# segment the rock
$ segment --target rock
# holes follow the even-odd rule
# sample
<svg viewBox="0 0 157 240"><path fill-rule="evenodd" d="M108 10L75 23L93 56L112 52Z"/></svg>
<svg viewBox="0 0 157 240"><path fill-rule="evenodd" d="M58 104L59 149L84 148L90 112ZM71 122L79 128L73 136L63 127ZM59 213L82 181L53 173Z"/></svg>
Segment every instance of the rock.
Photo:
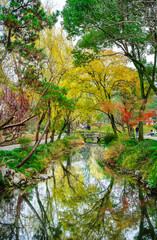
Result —
<svg viewBox="0 0 157 240"><path fill-rule="evenodd" d="M11 169L10 170L10 174L13 175L15 174L15 170Z"/></svg>
<svg viewBox="0 0 157 240"><path fill-rule="evenodd" d="M14 175L15 174L15 170L11 169L5 165L0 168L0 169L3 181L4 180L6 179L4 178L9 178L9 177Z"/></svg>
<svg viewBox="0 0 157 240"><path fill-rule="evenodd" d="M6 175L6 171L7 172L6 166L2 166L1 169L1 170L2 177L3 181Z"/></svg>
<svg viewBox="0 0 157 240"><path fill-rule="evenodd" d="M20 187L21 187L26 185L28 180L27 179L25 175L19 172L17 173L16 174L15 170L9 168L9 167L5 165L1 167L0 170L2 177L2 181L3 179L4 183L10 186L15 186L13 185Z"/></svg>
<svg viewBox="0 0 157 240"><path fill-rule="evenodd" d="M141 181L142 177L142 175L141 171L137 170L136 172L135 170L135 176L136 176L138 181Z"/></svg>
<svg viewBox="0 0 157 240"><path fill-rule="evenodd" d="M136 172L135 170L135 175L137 176L142 173L138 170Z"/></svg>
<svg viewBox="0 0 157 240"><path fill-rule="evenodd" d="M17 196L21 195L25 192L23 191L19 188L17 188L12 191L14 197Z"/></svg>
<svg viewBox="0 0 157 240"><path fill-rule="evenodd" d="M15 173L13 177L13 183L16 185L22 184L26 182L27 180L25 175L21 173Z"/></svg>
<svg viewBox="0 0 157 240"><path fill-rule="evenodd" d="M39 174L39 175L32 177L35 179L46 180L52 177L52 175L43 174Z"/></svg>
<svg viewBox="0 0 157 240"><path fill-rule="evenodd" d="M13 182L16 186L20 181L20 179L15 175L13 179Z"/></svg>
<svg viewBox="0 0 157 240"><path fill-rule="evenodd" d="M6 175L7 170L6 166L3 166L0 168L1 172L2 178L4 181L4 179Z"/></svg>

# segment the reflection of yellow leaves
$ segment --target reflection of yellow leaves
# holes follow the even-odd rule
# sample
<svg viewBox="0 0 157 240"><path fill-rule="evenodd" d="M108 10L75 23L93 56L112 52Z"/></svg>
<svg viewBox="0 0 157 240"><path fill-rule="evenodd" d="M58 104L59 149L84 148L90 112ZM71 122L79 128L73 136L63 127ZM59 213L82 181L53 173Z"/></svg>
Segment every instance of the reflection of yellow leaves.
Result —
<svg viewBox="0 0 157 240"><path fill-rule="evenodd" d="M96 158L97 160L97 156L98 152L97 151L95 152L93 148L92 151L92 155L89 160L89 164L90 170L91 175L92 175L97 179L102 179L104 178L104 174L103 169L99 166L95 160ZM99 153L100 155L100 152Z"/></svg>

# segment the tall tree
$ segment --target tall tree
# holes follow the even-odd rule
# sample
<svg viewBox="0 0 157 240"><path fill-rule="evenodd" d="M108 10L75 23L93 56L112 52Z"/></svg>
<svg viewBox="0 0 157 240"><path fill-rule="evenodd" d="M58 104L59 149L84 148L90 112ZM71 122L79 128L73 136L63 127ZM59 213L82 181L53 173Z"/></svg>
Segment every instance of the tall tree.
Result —
<svg viewBox="0 0 157 240"><path fill-rule="evenodd" d="M0 29L1 33L0 40L0 62L2 69L6 68L5 74L7 79L12 77L9 73L10 67L12 71L14 78L18 81L14 86L15 90L23 92L27 85L35 85L40 78L41 74L41 67L42 61L46 56L41 48L36 47L35 43L39 36L40 31L46 28L51 28L57 20L58 11L56 14L47 14L44 10L39 0L28 0L24 1L18 0L11 0L6 2L2 0L1 2L0 15ZM2 120L0 124L1 129L14 127L17 126L8 125L8 121L12 116L6 118L0 120ZM15 68L10 64L11 60L14 64ZM25 122L18 122L15 124L19 125ZM29 119L27 117L24 121Z"/></svg>
<svg viewBox="0 0 157 240"><path fill-rule="evenodd" d="M127 66L128 61L126 57L116 54L112 51L104 51L104 52L100 54L105 55L100 59L94 60L84 66L79 70L80 76L77 80L73 79L74 82L76 82L76 92L79 88L82 93L82 98L85 97L89 99L93 99L92 105L88 103L88 109L89 107L88 113L90 116L90 111L98 110L104 112L108 117L112 126L113 132L117 135L117 129L115 121L115 115L116 111L113 107L113 103L116 101L117 97L124 96L128 95L131 96L133 92L137 91L136 95L139 94L139 88L138 75L135 70L131 69ZM136 91L132 90L136 88ZM106 56L111 55L113 56Z"/></svg>
<svg viewBox="0 0 157 240"><path fill-rule="evenodd" d="M145 109L148 97L151 89L157 94L156 79L156 71L157 49L157 34L156 30L157 16L157 4L156 0L149 1L141 0L114 0L116 1L108 0L104 1L98 0L91 0L87 1L79 0L80 1L72 0L67 0L66 4L62 12L64 20L63 24L65 29L67 30L70 36L82 36L78 47L94 49L96 51L110 46L115 46L119 48L125 56L126 56L131 60L138 72L141 89L141 96L143 100L143 104L141 106L141 110L140 115L142 115ZM139 138L143 140L143 123L140 121L140 133ZM153 60L151 64L148 64L147 58L150 54ZM149 83L150 88L147 88L147 83Z"/></svg>
<svg viewBox="0 0 157 240"><path fill-rule="evenodd" d="M0 12L0 27L1 31L0 46L0 51L1 49L0 56L1 56L0 61L3 61L7 53L8 52L17 51L21 52L24 56L28 56L32 50L37 51L35 47L34 43L39 37L39 32L46 27L51 28L56 21L56 17L59 13L50 15L46 14L39 0L25 0L27 1L21 0L9 0L6 5L3 0L2 5Z"/></svg>

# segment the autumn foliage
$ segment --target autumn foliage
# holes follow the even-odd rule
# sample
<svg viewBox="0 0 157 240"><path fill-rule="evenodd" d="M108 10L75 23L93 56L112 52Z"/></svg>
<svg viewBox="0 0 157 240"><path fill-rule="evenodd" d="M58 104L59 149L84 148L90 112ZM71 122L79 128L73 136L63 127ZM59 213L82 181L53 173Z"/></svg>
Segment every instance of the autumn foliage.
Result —
<svg viewBox="0 0 157 240"><path fill-rule="evenodd" d="M155 122L156 121L152 119L157 116L157 114L155 110L151 110L143 112L142 115L141 115L135 111L132 107L133 106L124 106L120 109L121 113L121 119L122 121L130 126L132 126L136 125L141 121L145 122L147 124L151 124Z"/></svg>
<svg viewBox="0 0 157 240"><path fill-rule="evenodd" d="M21 94L17 92L15 92L9 87L5 87L2 92L2 95L0 99L1 103L0 116L0 121L6 120L7 119L12 115L14 116L13 121L12 119L11 123L19 122L23 120L25 118L26 114L29 110L29 101L27 97L26 93Z"/></svg>

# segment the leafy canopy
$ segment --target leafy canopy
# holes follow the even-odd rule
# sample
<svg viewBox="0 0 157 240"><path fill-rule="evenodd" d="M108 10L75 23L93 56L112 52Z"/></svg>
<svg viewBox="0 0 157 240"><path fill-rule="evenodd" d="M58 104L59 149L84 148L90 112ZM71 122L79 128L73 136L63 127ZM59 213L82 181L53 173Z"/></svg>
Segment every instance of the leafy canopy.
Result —
<svg viewBox="0 0 157 240"><path fill-rule="evenodd" d="M45 28L45 27L52 28L53 24L57 21L56 17L58 16L58 12L55 14L50 15L45 12L39 0L25 0L27 1L21 0L11 0L6 4L2 4L0 11L0 28L1 32L0 39L0 49L1 61L5 58L6 51L10 52L14 50L17 51L23 52L23 55L29 55L29 53L35 46L34 42L39 38L39 32Z"/></svg>
<svg viewBox="0 0 157 240"><path fill-rule="evenodd" d="M63 25L68 32L70 37L81 36L78 45L81 48L93 49L95 51L101 50L107 47L115 46L122 50L122 51L134 64L139 74L141 85L142 95L144 99L145 97L143 84L145 79L148 81L152 89L157 93L157 89L155 84L156 80L156 67L157 45L157 30L156 32L157 17L156 13L157 7L157 2L154 0L150 1L138 0L104 0L106 1L98 0L90 0L86 1L80 0L67 0L66 4L62 12L64 20ZM152 62L151 73L147 63L147 56L151 54L152 56Z"/></svg>

